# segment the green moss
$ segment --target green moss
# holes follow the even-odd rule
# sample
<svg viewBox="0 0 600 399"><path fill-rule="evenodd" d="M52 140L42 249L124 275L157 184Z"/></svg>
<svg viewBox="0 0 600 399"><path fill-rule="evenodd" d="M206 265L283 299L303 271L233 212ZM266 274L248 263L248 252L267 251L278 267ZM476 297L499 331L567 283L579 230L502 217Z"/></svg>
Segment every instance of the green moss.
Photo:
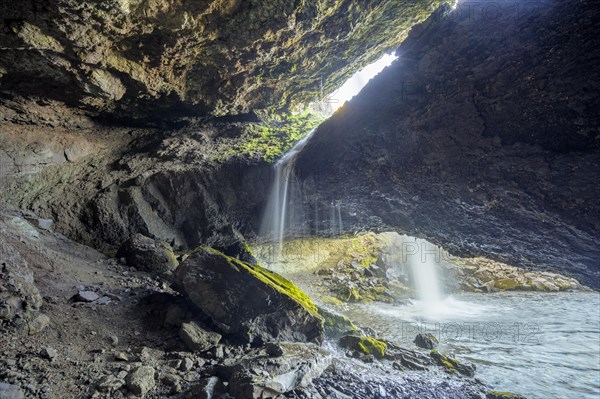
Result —
<svg viewBox="0 0 600 399"><path fill-rule="evenodd" d="M361 336L350 335L343 337L340 341L340 345L345 348L354 350L363 354L368 355L372 355L377 358L380 359L384 358L387 348L387 344L384 342L368 336Z"/></svg>
<svg viewBox="0 0 600 399"><path fill-rule="evenodd" d="M364 337L359 345L361 349L364 353L371 354L378 358L383 358L387 349L387 344L384 342L375 339L371 337Z"/></svg>
<svg viewBox="0 0 600 399"><path fill-rule="evenodd" d="M486 395L486 399L527 399L521 395L509 392L503 391L489 391Z"/></svg>
<svg viewBox="0 0 600 399"><path fill-rule="evenodd" d="M264 122L249 126L239 142L233 143L233 147L228 147L215 157L216 160L225 160L232 157L247 158L259 158L268 162L272 162L281 156L296 143L317 127L325 118L322 114L307 111L297 114L287 114L281 117L272 116L265 118Z"/></svg>
<svg viewBox="0 0 600 399"><path fill-rule="evenodd" d="M310 313L320 319L322 319L317 307L311 299L297 286L277 273L272 272L258 265L251 265L232 257L226 255L215 249L207 247L202 247L194 251L205 251L225 257L231 266L239 270L243 270L262 282L272 287L282 294L291 298L297 302L302 306Z"/></svg>
<svg viewBox="0 0 600 399"><path fill-rule="evenodd" d="M326 304L328 304L336 306L342 306L343 304L343 302L337 298L329 296L323 296L322 298L321 296L321 301Z"/></svg>
<svg viewBox="0 0 600 399"><path fill-rule="evenodd" d="M510 279L499 279L495 281L495 287L502 290L513 290L519 287L520 285L516 280Z"/></svg>
<svg viewBox="0 0 600 399"><path fill-rule="evenodd" d="M434 349L430 353L431 357L441 366L445 368L448 372L453 373L457 372L457 369L460 364L456 359L451 358L444 354Z"/></svg>

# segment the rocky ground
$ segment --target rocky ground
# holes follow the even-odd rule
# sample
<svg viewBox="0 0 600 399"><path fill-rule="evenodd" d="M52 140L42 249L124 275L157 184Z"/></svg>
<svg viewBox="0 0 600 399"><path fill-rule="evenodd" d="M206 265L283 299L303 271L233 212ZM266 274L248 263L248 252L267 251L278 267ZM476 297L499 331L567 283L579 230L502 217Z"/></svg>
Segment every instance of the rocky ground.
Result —
<svg viewBox="0 0 600 399"><path fill-rule="evenodd" d="M238 298L230 305L237 309L235 330L226 330L227 315L221 314L233 292L222 291L216 305L177 286L194 287L192 273L197 262L207 264L206 256L221 257L220 252L196 252L188 256L178 268L163 269L172 259L164 256L164 248L138 243L137 261L161 266L148 272L128 265L128 258L109 258L88 247L73 242L53 231L51 221L23 212L4 209L1 214L0 231L2 238L2 283L2 341L0 345L0 398L117 398L121 397L230 398L360 398L419 397L481 398L491 389L472 377L474 369L429 349L397 347L394 343L365 335L372 333L323 308L310 315L310 298L302 299L301 292L289 296L280 289L290 290L293 286L280 279L277 286L270 285L277 275L231 258L221 258L234 267L248 267L247 283L254 284L254 304L244 311ZM286 300L274 308L289 310L274 318L271 310L262 314L260 293L263 289L274 300ZM302 327L289 322L310 326L311 320L325 317L325 332L320 326L312 327L315 335L297 336ZM261 275L272 279L267 285ZM183 293L172 290L170 282ZM252 324L244 324L243 320L253 320Z"/></svg>

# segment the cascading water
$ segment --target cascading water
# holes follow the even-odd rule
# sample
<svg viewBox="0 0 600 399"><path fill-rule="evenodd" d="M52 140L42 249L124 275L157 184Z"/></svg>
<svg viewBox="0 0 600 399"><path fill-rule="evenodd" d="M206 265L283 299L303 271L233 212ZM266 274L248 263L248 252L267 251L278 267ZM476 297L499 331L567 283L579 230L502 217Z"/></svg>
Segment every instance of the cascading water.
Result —
<svg viewBox="0 0 600 399"><path fill-rule="evenodd" d="M285 237L286 231L292 227L302 229L304 221L304 208L302 194L294 172L294 167L297 156L304 147L314 132L313 130L290 149L274 166L274 180L272 184L271 189L261 223L260 234L266 241L277 244L273 256L281 257L283 242Z"/></svg>
<svg viewBox="0 0 600 399"><path fill-rule="evenodd" d="M405 247L407 251L406 256L407 264L410 269L413 278L413 282L419 299L428 307L433 306L438 303L443 299L440 281L438 276L437 269L440 259L439 248L431 244L424 240L416 238L414 243L408 243ZM410 244L416 245L416 251L411 248Z"/></svg>

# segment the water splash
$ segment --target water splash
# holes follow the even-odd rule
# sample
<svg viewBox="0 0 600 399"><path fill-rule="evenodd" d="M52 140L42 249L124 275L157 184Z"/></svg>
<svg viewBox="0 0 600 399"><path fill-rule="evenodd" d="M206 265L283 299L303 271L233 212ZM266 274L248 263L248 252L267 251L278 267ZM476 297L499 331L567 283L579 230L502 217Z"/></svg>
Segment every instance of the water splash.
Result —
<svg viewBox="0 0 600 399"><path fill-rule="evenodd" d="M439 252L440 248L422 239L415 238L414 242L415 246L405 245L405 256L412 275L414 285L419 299L425 304L429 306L433 306L441 302L443 297L440 280L437 270L440 260Z"/></svg>

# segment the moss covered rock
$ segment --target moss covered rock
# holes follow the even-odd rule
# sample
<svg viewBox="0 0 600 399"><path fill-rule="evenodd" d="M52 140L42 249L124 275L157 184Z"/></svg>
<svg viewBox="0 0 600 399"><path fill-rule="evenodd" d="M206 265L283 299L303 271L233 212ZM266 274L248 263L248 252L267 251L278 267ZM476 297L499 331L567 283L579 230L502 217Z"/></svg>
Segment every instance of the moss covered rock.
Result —
<svg viewBox="0 0 600 399"><path fill-rule="evenodd" d="M526 399L524 396L517 394L509 392L497 391L488 391L486 395L486 399Z"/></svg>
<svg viewBox="0 0 600 399"><path fill-rule="evenodd" d="M321 343L323 339L323 322L316 306L308 296L292 283L281 276L257 265L252 265L231 257L211 248L201 247L193 252L176 271L176 286L197 308L210 317L213 322L222 332L245 342L259 343L270 341L309 342Z"/></svg>
<svg viewBox="0 0 600 399"><path fill-rule="evenodd" d="M464 364L453 358L434 349L430 353L431 358L435 361L438 366L443 367L447 372L452 373L458 373L470 377L474 376L475 370L475 366L471 364Z"/></svg>
<svg viewBox="0 0 600 399"><path fill-rule="evenodd" d="M383 359L386 353L387 345L385 342L376 339L372 337L366 336L348 335L341 338L339 342L342 347L353 351L359 354L367 355L371 355L378 359Z"/></svg>
<svg viewBox="0 0 600 399"><path fill-rule="evenodd" d="M338 338L346 334L352 333L358 331L359 329L350 319L342 315L328 310L323 308L319 308L319 312L324 320L324 324L325 334L330 337L334 338Z"/></svg>

